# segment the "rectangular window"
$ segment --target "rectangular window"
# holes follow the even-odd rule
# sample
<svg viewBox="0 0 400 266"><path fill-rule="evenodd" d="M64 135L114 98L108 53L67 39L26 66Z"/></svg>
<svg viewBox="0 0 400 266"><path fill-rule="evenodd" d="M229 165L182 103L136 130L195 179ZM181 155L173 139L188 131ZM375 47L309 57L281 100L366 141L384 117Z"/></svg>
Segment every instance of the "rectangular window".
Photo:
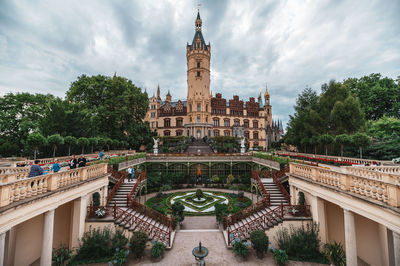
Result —
<svg viewBox="0 0 400 266"><path fill-rule="evenodd" d="M164 127L170 127L170 119L165 119L164 122Z"/></svg>
<svg viewBox="0 0 400 266"><path fill-rule="evenodd" d="M214 131L214 136L219 136L219 130L215 130L217 131Z"/></svg>
<svg viewBox="0 0 400 266"><path fill-rule="evenodd" d="M219 126L219 119L215 119L214 122L214 126Z"/></svg>
<svg viewBox="0 0 400 266"><path fill-rule="evenodd" d="M176 126L178 127L182 127L183 122L182 119L177 119L176 122Z"/></svg>
<svg viewBox="0 0 400 266"><path fill-rule="evenodd" d="M248 128L249 126L249 121L244 121L244 128Z"/></svg>
<svg viewBox="0 0 400 266"><path fill-rule="evenodd" d="M200 112L201 110L201 105L199 102L197 105L197 112Z"/></svg>
<svg viewBox="0 0 400 266"><path fill-rule="evenodd" d="M151 109L154 109L152 110L156 109L156 105L151 105Z"/></svg>
<svg viewBox="0 0 400 266"><path fill-rule="evenodd" d="M197 77L200 77L200 71L197 71Z"/></svg>
<svg viewBox="0 0 400 266"><path fill-rule="evenodd" d="M182 131L176 131L176 136L182 136Z"/></svg>
<svg viewBox="0 0 400 266"><path fill-rule="evenodd" d="M258 128L258 121L253 121L253 128Z"/></svg>
<svg viewBox="0 0 400 266"><path fill-rule="evenodd" d="M197 116L197 122L200 122L200 116Z"/></svg>
<svg viewBox="0 0 400 266"><path fill-rule="evenodd" d="M154 122L151 122L151 127L154 128Z"/></svg>
<svg viewBox="0 0 400 266"><path fill-rule="evenodd" d="M258 139L258 132L254 132L253 134L253 138L256 139Z"/></svg>
<svg viewBox="0 0 400 266"><path fill-rule="evenodd" d="M197 62L197 68L200 68L200 62Z"/></svg>
<svg viewBox="0 0 400 266"><path fill-rule="evenodd" d="M234 122L234 126L240 126L240 121L239 120L235 120Z"/></svg>
<svg viewBox="0 0 400 266"><path fill-rule="evenodd" d="M156 116L155 117L155 112L151 112L151 118L155 118Z"/></svg>
<svg viewBox="0 0 400 266"><path fill-rule="evenodd" d="M230 132L229 131L225 131L224 134L224 136L229 136L230 134Z"/></svg>
<svg viewBox="0 0 400 266"><path fill-rule="evenodd" d="M225 127L229 127L230 125L230 120L224 120L224 125Z"/></svg>

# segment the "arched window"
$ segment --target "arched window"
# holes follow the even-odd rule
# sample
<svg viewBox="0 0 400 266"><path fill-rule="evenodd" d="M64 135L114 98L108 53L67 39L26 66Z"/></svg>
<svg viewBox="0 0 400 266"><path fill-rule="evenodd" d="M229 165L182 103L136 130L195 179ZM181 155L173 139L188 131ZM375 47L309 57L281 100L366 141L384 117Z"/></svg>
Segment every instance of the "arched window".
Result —
<svg viewBox="0 0 400 266"><path fill-rule="evenodd" d="M253 128L258 128L258 122L259 121L255 120L253 122Z"/></svg>
<svg viewBox="0 0 400 266"><path fill-rule="evenodd" d="M183 125L183 119L181 118L176 118L176 127L182 127Z"/></svg>
<svg viewBox="0 0 400 266"><path fill-rule="evenodd" d="M234 122L234 126L240 126L240 120L239 119L235 119Z"/></svg>
<svg viewBox="0 0 400 266"><path fill-rule="evenodd" d="M214 125L215 126L219 126L220 125L219 122L219 118L215 118L213 119Z"/></svg>
<svg viewBox="0 0 400 266"><path fill-rule="evenodd" d="M249 120L245 119L243 124L244 128L249 128Z"/></svg>
<svg viewBox="0 0 400 266"><path fill-rule="evenodd" d="M183 131L181 130L177 130L176 132L176 136L182 136L183 135Z"/></svg>
<svg viewBox="0 0 400 266"><path fill-rule="evenodd" d="M245 131L244 133L244 137L248 139L250 138L250 134L249 131Z"/></svg>
<svg viewBox="0 0 400 266"><path fill-rule="evenodd" d="M224 119L224 125L225 127L229 127L230 125L230 119Z"/></svg>
<svg viewBox="0 0 400 266"><path fill-rule="evenodd" d="M224 130L224 136L230 136L230 131L226 130L225 132Z"/></svg>
<svg viewBox="0 0 400 266"><path fill-rule="evenodd" d="M253 139L258 139L259 135L258 137L258 132L256 131L254 132L253 133Z"/></svg>
<svg viewBox="0 0 400 266"><path fill-rule="evenodd" d="M165 130L164 132L164 136L170 136L171 134L172 133L168 130Z"/></svg>
<svg viewBox="0 0 400 266"><path fill-rule="evenodd" d="M214 136L220 136L219 131L220 130L214 130Z"/></svg>

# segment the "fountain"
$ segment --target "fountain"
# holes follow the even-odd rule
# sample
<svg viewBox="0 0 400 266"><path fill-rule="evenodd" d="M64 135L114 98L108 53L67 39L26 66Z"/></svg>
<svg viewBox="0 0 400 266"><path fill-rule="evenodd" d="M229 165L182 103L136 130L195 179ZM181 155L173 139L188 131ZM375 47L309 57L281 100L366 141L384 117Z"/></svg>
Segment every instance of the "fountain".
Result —
<svg viewBox="0 0 400 266"><path fill-rule="evenodd" d="M209 252L207 248L201 246L201 241L199 241L199 246L194 248L192 252L193 256L194 256L196 261L199 263L196 263L200 266L205 266L205 262L204 259L208 254Z"/></svg>

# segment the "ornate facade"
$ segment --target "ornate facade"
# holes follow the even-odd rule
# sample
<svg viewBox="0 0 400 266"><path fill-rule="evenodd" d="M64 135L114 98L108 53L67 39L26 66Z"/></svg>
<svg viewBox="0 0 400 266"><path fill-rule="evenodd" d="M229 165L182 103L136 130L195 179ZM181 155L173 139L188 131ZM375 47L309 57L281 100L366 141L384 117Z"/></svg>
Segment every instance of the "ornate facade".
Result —
<svg viewBox="0 0 400 266"><path fill-rule="evenodd" d="M192 136L196 138L219 136L225 136L246 137L249 142L250 147L261 146L264 148L268 147L272 141L279 140L281 131L276 130L276 126L272 120L272 112L270 102L270 96L267 89L264 94L265 105L263 105L261 93L257 100L252 96L245 102L236 95L228 101L219 93L216 93L214 98L210 90L210 71L211 45L206 43L202 34L202 21L198 12L195 24L195 34L192 43L186 45L187 63L187 101L172 101L172 97L169 91L164 101L161 99L159 85L157 89L157 95L153 95L150 99L149 104L149 109L144 120L149 122L151 129L155 131L161 136Z"/></svg>

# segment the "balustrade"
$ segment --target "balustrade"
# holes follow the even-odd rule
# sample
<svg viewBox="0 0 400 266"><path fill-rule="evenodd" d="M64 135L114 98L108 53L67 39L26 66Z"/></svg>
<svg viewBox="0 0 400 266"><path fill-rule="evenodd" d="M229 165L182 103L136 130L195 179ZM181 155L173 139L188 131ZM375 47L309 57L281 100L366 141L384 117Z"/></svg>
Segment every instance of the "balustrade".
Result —
<svg viewBox="0 0 400 266"><path fill-rule="evenodd" d="M376 200L394 207L400 207L400 175L389 174L385 172L375 171L361 167L344 167L344 172L337 172L332 170L328 170L316 167L293 163L290 163L290 174L308 179L318 183L321 183L349 193L357 194L372 200Z"/></svg>
<svg viewBox="0 0 400 266"><path fill-rule="evenodd" d="M42 194L48 191L54 191L61 188L70 186L71 185L106 173L106 164L98 164L96 165L74 169L69 171L65 171L52 174L47 174L35 177L17 179L7 183L0 184L0 207L3 207L15 202L30 198L34 196Z"/></svg>

